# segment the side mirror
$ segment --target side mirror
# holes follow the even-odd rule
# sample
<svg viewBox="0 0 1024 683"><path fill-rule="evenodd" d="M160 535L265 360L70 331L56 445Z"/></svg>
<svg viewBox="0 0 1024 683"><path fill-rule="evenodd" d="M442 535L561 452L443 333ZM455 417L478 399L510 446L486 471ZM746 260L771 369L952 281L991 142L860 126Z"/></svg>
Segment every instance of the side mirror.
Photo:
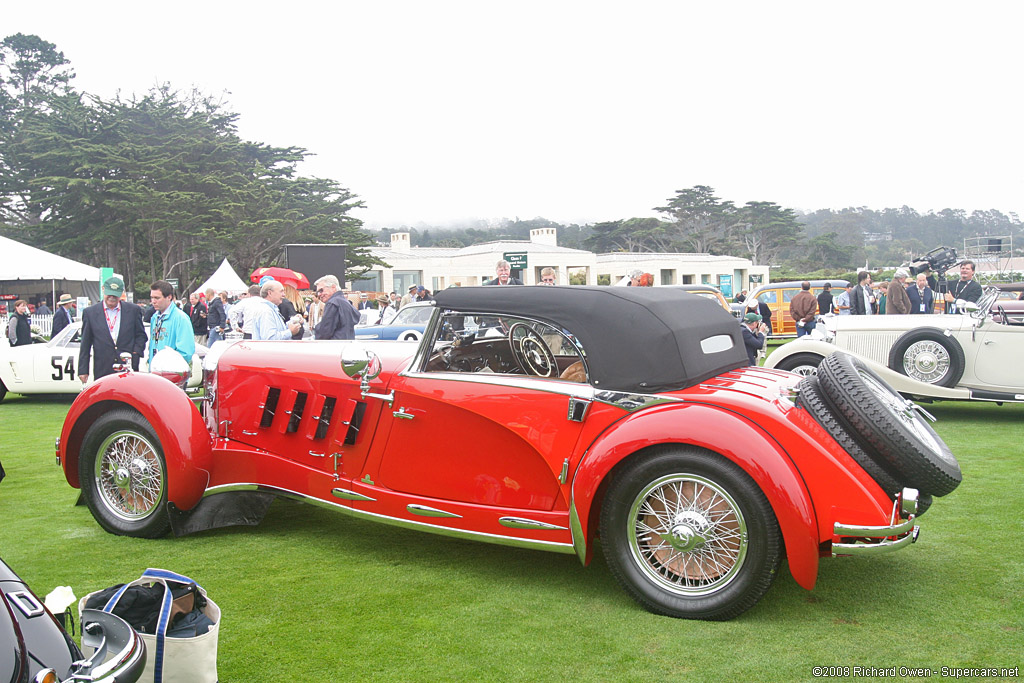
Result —
<svg viewBox="0 0 1024 683"><path fill-rule="evenodd" d="M344 373L354 379L360 379L363 383L367 383L377 377L381 371L381 364L378 356L372 351L358 345L346 345L342 351L341 360L341 366Z"/></svg>
<svg viewBox="0 0 1024 683"><path fill-rule="evenodd" d="M349 377L360 380L360 393L363 398L373 398L385 401L391 406L394 398L394 390L385 395L370 392L370 381L378 377L382 370L382 366L379 357L372 351L356 344L345 345L341 355L341 366L344 373Z"/></svg>

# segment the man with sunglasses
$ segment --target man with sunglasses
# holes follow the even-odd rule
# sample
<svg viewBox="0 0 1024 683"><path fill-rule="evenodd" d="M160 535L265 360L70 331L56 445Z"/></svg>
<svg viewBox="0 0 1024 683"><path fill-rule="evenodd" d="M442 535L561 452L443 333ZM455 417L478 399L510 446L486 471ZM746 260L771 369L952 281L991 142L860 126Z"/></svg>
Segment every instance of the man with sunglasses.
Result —
<svg viewBox="0 0 1024 683"><path fill-rule="evenodd" d="M340 283L335 275L325 275L316 281L314 285L318 298L325 304L321 319L314 331L314 338L318 340L350 340L355 339L354 328L360 318L360 314L340 289Z"/></svg>

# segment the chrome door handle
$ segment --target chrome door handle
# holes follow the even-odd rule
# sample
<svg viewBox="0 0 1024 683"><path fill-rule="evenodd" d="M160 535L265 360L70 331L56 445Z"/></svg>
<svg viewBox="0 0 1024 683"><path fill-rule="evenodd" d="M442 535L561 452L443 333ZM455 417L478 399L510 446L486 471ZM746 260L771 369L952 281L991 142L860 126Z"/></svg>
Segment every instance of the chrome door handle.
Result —
<svg viewBox="0 0 1024 683"><path fill-rule="evenodd" d="M414 419L414 415L406 411L405 407L400 407L400 409L396 411L393 411L393 416L397 418L406 419Z"/></svg>

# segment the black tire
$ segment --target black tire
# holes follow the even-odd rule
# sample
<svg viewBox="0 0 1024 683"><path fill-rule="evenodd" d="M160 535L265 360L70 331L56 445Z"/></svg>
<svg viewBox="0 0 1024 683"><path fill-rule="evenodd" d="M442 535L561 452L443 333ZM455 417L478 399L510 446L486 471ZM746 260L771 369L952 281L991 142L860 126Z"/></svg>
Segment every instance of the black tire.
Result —
<svg viewBox="0 0 1024 683"><path fill-rule="evenodd" d="M160 443L148 422L138 413L129 409L118 409L105 414L90 427L84 438L79 463L79 475L83 498L99 525L112 534L149 538L156 538L166 535L170 528L167 506L167 468Z"/></svg>
<svg viewBox="0 0 1024 683"><path fill-rule="evenodd" d="M8 390L2 380L0 380L0 402L2 402L6 395Z"/></svg>
<svg viewBox="0 0 1024 683"><path fill-rule="evenodd" d="M753 480L735 464L714 453L690 446L672 446L649 451L615 472L602 505L600 527L603 551L612 573L630 596L653 613L679 618L728 620L746 611L759 601L771 584L778 567L782 550L781 533L769 502ZM674 509L669 511L668 501L675 503Z"/></svg>
<svg viewBox="0 0 1024 683"><path fill-rule="evenodd" d="M791 372L805 376L812 376L816 374L817 368L823 358L817 354L811 353L799 353L788 357L776 364L774 368Z"/></svg>
<svg viewBox="0 0 1024 683"><path fill-rule="evenodd" d="M813 376L806 376L798 384L797 404L803 407L871 477L886 493L892 496L902 491L906 484L885 467L884 463L879 463L866 452L842 423L837 419L822 393L817 378Z"/></svg>
<svg viewBox="0 0 1024 683"><path fill-rule="evenodd" d="M954 387L962 377L965 366L965 358L963 350L956 339L935 328L919 328L907 332L900 337L890 350L888 361L889 368L913 379L938 386L947 387Z"/></svg>
<svg viewBox="0 0 1024 683"><path fill-rule="evenodd" d="M903 398L861 361L845 353L833 353L821 363L817 377L823 394L831 405L851 428L854 435L868 453L889 470L903 476L908 485L918 489L921 494L946 495L958 486L962 477L958 462L948 447L915 409L914 404Z"/></svg>

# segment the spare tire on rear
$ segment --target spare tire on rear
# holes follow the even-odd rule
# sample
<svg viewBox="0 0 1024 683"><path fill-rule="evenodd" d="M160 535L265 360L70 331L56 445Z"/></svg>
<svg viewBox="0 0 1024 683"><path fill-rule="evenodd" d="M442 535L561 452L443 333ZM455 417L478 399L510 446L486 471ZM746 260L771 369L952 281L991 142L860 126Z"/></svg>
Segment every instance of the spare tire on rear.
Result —
<svg viewBox="0 0 1024 683"><path fill-rule="evenodd" d="M892 472L923 494L946 495L958 486L962 478L958 462L946 444L925 421L915 405L902 397L860 360L848 354L837 352L826 358L819 366L817 376L823 395L846 423L866 451Z"/></svg>
<svg viewBox="0 0 1024 683"><path fill-rule="evenodd" d="M853 436L834 414L831 406L822 395L818 380L815 376L805 376L797 385L797 396L796 403L804 408L855 461L859 464L886 493L892 496L901 491L907 485L898 479L881 464L875 461L859 444Z"/></svg>

